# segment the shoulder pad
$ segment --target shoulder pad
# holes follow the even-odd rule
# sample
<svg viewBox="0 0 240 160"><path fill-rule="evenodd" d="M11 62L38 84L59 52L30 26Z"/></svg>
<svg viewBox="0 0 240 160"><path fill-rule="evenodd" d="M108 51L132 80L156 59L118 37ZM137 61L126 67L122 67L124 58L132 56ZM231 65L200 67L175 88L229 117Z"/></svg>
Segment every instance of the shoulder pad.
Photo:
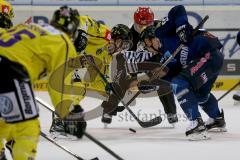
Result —
<svg viewBox="0 0 240 160"><path fill-rule="evenodd" d="M48 24L44 24L40 26L49 33L53 35L58 35L64 33L59 30Z"/></svg>
<svg viewBox="0 0 240 160"><path fill-rule="evenodd" d="M43 35L45 35L45 33L51 34L54 35L62 34L64 33L59 30L48 24L43 24L39 25L41 24L31 23L27 23L29 24L23 23L25 24L19 24L27 27L28 27L28 28L36 31Z"/></svg>

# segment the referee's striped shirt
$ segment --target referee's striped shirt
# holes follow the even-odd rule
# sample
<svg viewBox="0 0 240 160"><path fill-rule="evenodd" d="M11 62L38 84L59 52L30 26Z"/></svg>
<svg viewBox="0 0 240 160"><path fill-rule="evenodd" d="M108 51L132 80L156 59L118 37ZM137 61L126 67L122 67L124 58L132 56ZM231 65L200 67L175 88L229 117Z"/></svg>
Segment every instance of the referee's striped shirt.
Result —
<svg viewBox="0 0 240 160"><path fill-rule="evenodd" d="M138 73L138 70L137 63L139 63L149 60L153 55L152 53L145 50L140 50L142 51L126 51L124 52L124 56L126 60L126 69L128 73Z"/></svg>

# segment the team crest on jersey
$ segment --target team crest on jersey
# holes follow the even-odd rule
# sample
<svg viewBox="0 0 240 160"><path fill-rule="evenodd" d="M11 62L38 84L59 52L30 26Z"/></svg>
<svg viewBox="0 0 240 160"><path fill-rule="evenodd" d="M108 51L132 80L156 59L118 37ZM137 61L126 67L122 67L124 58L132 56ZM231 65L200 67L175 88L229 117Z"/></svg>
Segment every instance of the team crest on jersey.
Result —
<svg viewBox="0 0 240 160"><path fill-rule="evenodd" d="M13 104L11 100L11 99L6 96L0 96L0 109L1 113L6 114L10 114L8 113L12 112L13 108Z"/></svg>

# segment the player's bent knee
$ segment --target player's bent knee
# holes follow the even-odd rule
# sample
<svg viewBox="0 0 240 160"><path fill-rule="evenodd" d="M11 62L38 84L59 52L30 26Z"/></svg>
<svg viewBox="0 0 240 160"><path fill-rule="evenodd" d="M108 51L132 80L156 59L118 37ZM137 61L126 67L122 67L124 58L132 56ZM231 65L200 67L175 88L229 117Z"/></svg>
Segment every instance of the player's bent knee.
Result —
<svg viewBox="0 0 240 160"><path fill-rule="evenodd" d="M190 86L188 82L183 79L177 78L176 78L172 80L173 91L177 98L178 99L179 99L184 95L188 93L189 91Z"/></svg>

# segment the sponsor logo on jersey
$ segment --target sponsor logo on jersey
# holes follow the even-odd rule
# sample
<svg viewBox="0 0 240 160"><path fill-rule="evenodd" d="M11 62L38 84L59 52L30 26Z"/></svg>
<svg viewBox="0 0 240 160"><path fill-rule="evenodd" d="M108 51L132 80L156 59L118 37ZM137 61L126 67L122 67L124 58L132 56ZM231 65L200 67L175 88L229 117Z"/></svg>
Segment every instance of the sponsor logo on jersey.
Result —
<svg viewBox="0 0 240 160"><path fill-rule="evenodd" d="M31 103L32 101L31 96L28 95L31 94L27 92L25 85L25 83L20 83L20 87L22 94L25 105L25 107L26 107L24 111L25 111L25 113L29 114L33 114L32 107L31 108Z"/></svg>
<svg viewBox="0 0 240 160"><path fill-rule="evenodd" d="M203 84L205 84L208 80L208 78L205 72L204 72L200 75L202 82L203 80Z"/></svg>
<svg viewBox="0 0 240 160"><path fill-rule="evenodd" d="M0 96L0 112L4 114L8 114L12 112L13 110L13 104L11 100L11 99L6 96Z"/></svg>
<svg viewBox="0 0 240 160"><path fill-rule="evenodd" d="M184 69L184 66L187 66L188 55L189 51L188 47L183 47L180 53L180 62Z"/></svg>
<svg viewBox="0 0 240 160"><path fill-rule="evenodd" d="M191 73L191 75L194 75L199 69L203 67L203 66L207 61L208 60L210 59L210 52L209 52L205 54L205 57L202 57L198 63L190 69Z"/></svg>

